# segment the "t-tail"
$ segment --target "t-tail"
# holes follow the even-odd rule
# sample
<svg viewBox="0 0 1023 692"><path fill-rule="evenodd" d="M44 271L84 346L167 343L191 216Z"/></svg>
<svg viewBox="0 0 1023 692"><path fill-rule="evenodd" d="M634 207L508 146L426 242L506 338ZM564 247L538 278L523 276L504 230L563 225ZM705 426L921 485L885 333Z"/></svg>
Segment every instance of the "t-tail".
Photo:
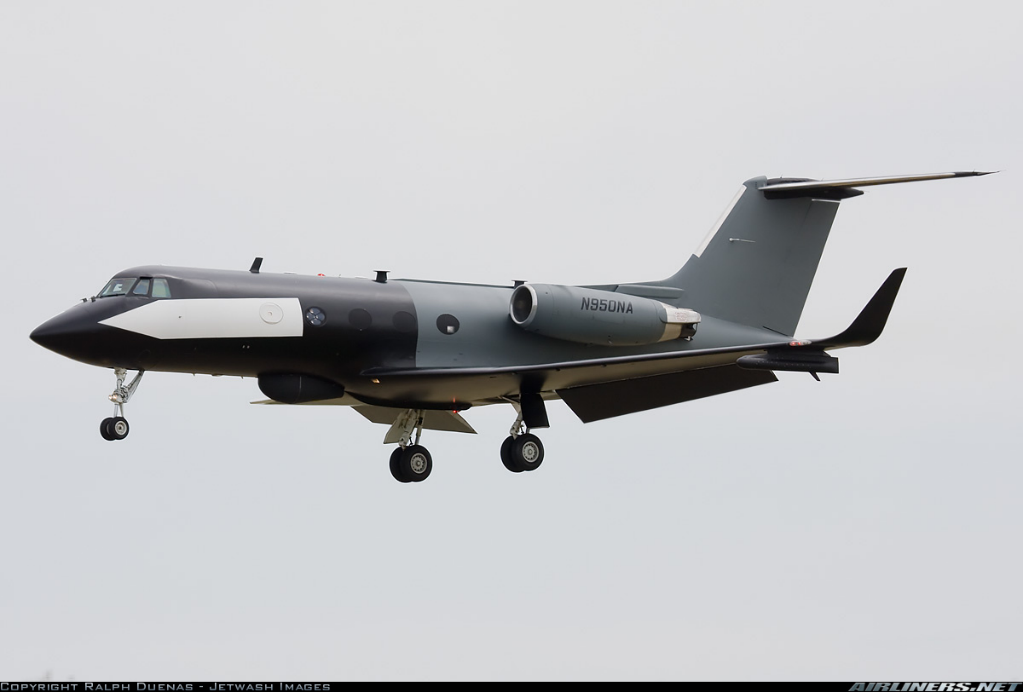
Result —
<svg viewBox="0 0 1023 692"><path fill-rule="evenodd" d="M876 185L987 175L989 172L952 172L946 173L821 181L805 179L760 177L746 181L702 244L678 272L666 280L650 283L684 289L683 304L704 314L750 326L762 327L786 336L794 334L841 200L864 194L857 188Z"/></svg>

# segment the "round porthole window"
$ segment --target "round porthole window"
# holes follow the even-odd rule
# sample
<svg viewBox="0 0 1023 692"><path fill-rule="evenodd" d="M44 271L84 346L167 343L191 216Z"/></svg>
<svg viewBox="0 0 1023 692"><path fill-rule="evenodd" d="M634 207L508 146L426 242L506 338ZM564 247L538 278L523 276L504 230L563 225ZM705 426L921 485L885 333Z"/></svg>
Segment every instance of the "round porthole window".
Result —
<svg viewBox="0 0 1023 692"><path fill-rule="evenodd" d="M448 335L455 334L458 330L460 325L457 318L450 314L443 314L438 317L436 322L438 330L442 333Z"/></svg>
<svg viewBox="0 0 1023 692"><path fill-rule="evenodd" d="M306 311L305 318L310 325L317 327L322 326L326 320L326 316L322 309L315 307L311 307Z"/></svg>
<svg viewBox="0 0 1023 692"><path fill-rule="evenodd" d="M372 318L369 312L364 309L358 308L352 310L349 314L349 321L352 327L360 331L368 329L372 323Z"/></svg>

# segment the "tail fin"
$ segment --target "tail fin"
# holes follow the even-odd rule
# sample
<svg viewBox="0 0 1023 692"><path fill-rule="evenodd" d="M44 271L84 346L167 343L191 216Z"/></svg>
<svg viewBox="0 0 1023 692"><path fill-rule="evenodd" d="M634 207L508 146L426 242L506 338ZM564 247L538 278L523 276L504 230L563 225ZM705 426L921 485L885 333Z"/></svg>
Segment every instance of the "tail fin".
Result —
<svg viewBox="0 0 1023 692"><path fill-rule="evenodd" d="M841 200L863 194L857 187L925 180L986 175L982 172L949 173L826 181L756 178L746 181L724 214L696 252L674 276L654 284L683 289L685 306L711 316L752 326L763 327L787 336L794 334Z"/></svg>

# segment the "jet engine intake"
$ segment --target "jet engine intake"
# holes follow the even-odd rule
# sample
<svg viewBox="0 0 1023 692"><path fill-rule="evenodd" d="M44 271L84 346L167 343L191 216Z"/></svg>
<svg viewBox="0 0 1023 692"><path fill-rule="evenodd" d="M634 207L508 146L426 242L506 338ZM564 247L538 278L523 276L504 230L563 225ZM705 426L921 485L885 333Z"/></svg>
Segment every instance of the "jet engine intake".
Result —
<svg viewBox="0 0 1023 692"><path fill-rule="evenodd" d="M618 346L643 345L693 336L701 319L698 313L690 309L674 307L652 299L606 291L569 286L545 284L522 284L513 290L508 311L513 322L524 330L552 338L587 344Z"/></svg>

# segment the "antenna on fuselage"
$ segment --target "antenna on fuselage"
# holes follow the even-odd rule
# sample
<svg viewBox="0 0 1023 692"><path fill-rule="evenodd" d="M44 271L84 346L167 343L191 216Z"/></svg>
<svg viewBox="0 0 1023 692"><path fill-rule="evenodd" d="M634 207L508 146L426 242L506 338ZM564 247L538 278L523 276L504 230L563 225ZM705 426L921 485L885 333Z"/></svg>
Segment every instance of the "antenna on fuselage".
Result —
<svg viewBox="0 0 1023 692"><path fill-rule="evenodd" d="M263 258L261 257L255 257L249 271L254 274L258 274L260 269Z"/></svg>

